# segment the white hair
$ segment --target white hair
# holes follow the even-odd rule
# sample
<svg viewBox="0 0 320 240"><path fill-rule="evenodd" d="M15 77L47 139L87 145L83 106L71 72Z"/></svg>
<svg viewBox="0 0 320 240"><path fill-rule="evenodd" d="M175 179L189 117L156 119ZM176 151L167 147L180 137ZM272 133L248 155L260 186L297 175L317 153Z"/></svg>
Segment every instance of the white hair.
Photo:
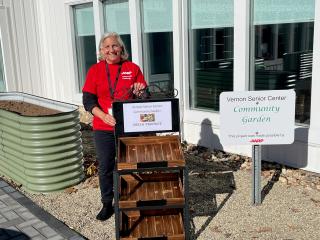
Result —
<svg viewBox="0 0 320 240"><path fill-rule="evenodd" d="M116 40L119 44L122 49L121 54L121 60L124 61L128 59L129 55L126 48L124 43L121 38L119 34L115 32L104 33L100 40L99 45L99 60L105 60L105 56L103 55L101 51L103 42L108 38L112 38L116 39Z"/></svg>

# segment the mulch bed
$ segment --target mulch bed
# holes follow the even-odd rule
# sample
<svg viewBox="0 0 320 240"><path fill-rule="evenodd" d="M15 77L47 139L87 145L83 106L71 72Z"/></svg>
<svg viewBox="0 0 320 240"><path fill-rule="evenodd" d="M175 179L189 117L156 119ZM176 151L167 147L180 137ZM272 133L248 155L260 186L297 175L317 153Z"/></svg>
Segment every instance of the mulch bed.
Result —
<svg viewBox="0 0 320 240"><path fill-rule="evenodd" d="M207 148L183 142L182 145L189 171L191 175L196 175L200 177L207 177L212 174L210 169L214 169L214 172L218 172L224 174L241 170L251 171L252 167L252 159L248 157L226 152L219 150L211 150ZM316 189L320 191L320 174L290 167L276 163L274 163L263 161L262 164L261 175L267 179L271 184L275 182L279 181L285 184L289 187L299 185L308 188ZM95 152L92 134L92 127L88 124L81 123L82 128L81 129L84 148L84 164L86 177L89 178L97 175L98 164L96 160ZM234 188L233 183L230 183L230 189Z"/></svg>

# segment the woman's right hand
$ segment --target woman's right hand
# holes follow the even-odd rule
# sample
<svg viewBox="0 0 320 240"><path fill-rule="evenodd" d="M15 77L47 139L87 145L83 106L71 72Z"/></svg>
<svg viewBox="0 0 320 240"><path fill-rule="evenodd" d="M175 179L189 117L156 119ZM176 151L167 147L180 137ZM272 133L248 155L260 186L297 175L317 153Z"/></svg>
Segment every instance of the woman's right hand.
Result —
<svg viewBox="0 0 320 240"><path fill-rule="evenodd" d="M102 118L103 122L111 126L115 126L116 122L115 118L111 115L110 114L106 114L106 113L102 116L101 120Z"/></svg>
<svg viewBox="0 0 320 240"><path fill-rule="evenodd" d="M93 115L98 117L105 123L111 126L115 126L116 122L115 118L111 115L107 113L106 113L99 108L98 106L95 106L92 110Z"/></svg>

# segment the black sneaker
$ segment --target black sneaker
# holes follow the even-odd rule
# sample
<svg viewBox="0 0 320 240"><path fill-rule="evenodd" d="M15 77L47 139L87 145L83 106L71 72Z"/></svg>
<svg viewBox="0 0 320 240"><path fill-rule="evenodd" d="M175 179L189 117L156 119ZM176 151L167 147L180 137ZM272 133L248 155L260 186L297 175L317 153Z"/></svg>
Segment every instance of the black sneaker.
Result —
<svg viewBox="0 0 320 240"><path fill-rule="evenodd" d="M106 204L104 203L102 208L96 217L97 220L104 221L108 219L112 216L114 212L114 208L113 208L112 204Z"/></svg>

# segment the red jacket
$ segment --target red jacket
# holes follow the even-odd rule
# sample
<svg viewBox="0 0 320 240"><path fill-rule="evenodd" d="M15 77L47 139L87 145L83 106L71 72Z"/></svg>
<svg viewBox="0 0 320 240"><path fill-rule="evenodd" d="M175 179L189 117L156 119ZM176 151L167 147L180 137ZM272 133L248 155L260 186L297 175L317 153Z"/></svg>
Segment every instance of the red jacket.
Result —
<svg viewBox="0 0 320 240"><path fill-rule="evenodd" d="M83 92L87 92L93 94L97 96L98 103L102 110L106 113L108 113L108 109L112 107L112 100L110 91L108 81L106 66L106 61L100 61L100 62L91 66L88 71L85 83L82 90ZM130 88L134 83L138 82L143 83L146 87L146 83L143 75L139 67L135 64L129 61L122 62L121 70L116 87L114 91L114 100L126 100L132 97L131 93ZM113 127L105 123L99 118L94 116L93 121L93 130L102 130L113 131ZM108 64L108 68L110 72L110 78L113 89L120 64Z"/></svg>

